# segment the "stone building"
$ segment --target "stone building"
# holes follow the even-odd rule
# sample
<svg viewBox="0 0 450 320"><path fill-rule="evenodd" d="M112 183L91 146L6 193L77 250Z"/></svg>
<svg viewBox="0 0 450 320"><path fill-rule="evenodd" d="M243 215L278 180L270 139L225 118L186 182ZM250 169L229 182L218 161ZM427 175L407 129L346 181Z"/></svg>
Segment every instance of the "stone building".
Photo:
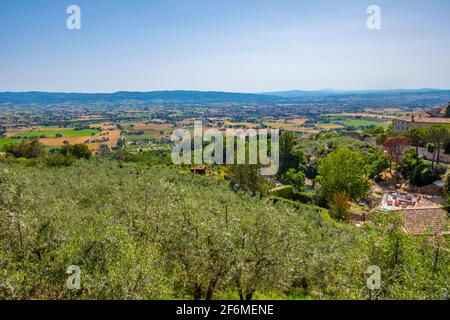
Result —
<svg viewBox="0 0 450 320"><path fill-rule="evenodd" d="M423 111L415 112L399 118L393 119L393 126L395 131L406 131L414 128L427 127L437 124L450 124L450 118L445 118L447 107L442 106L429 111ZM450 102L449 105L450 108Z"/></svg>

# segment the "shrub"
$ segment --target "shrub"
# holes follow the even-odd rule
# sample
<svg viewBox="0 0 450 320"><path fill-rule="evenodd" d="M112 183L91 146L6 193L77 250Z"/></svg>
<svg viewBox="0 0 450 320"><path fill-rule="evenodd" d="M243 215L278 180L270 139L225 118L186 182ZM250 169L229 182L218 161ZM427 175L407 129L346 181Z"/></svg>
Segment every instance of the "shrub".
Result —
<svg viewBox="0 0 450 320"><path fill-rule="evenodd" d="M13 155L17 158L27 158L27 159L40 157L44 155L44 146L40 143L38 139L34 139L29 141L24 141L18 144L16 143L10 144L3 147L3 150L8 153Z"/></svg>
<svg viewBox="0 0 450 320"><path fill-rule="evenodd" d="M298 192L297 194L296 192L293 199L300 202L304 204L311 204L313 201L313 194L306 192Z"/></svg>
<svg viewBox="0 0 450 320"><path fill-rule="evenodd" d="M428 185L440 179L440 174L439 176L440 169L433 169L431 165L424 163L421 164L417 166L416 166L410 179L411 183L416 186L420 187Z"/></svg>
<svg viewBox="0 0 450 320"><path fill-rule="evenodd" d="M450 141L446 141L444 144L443 150L444 148L444 154L450 154Z"/></svg>
<svg viewBox="0 0 450 320"><path fill-rule="evenodd" d="M81 159L83 158L87 160L88 160L92 157L92 153L89 149L87 145L83 144L77 144L73 145L65 145L61 150L61 154L65 156L71 156L77 159Z"/></svg>
<svg viewBox="0 0 450 320"><path fill-rule="evenodd" d="M388 135L384 133L379 135L378 135L376 139L377 146L378 145L384 145L384 144L388 138Z"/></svg>
<svg viewBox="0 0 450 320"><path fill-rule="evenodd" d="M348 194L344 192L340 192L342 193L338 193L334 194L329 204L330 212L331 216L335 219L341 221L349 221L350 219L349 213L350 209L350 198Z"/></svg>
<svg viewBox="0 0 450 320"><path fill-rule="evenodd" d="M293 200L294 198L295 191L293 186L282 186L271 190L271 194L272 196L286 199Z"/></svg>
<svg viewBox="0 0 450 320"><path fill-rule="evenodd" d="M434 169L435 174L439 176L440 176L444 175L447 171L447 167L444 165L436 165Z"/></svg>
<svg viewBox="0 0 450 320"><path fill-rule="evenodd" d="M292 185L295 189L297 191L302 191L305 187L305 176L303 172L301 171L297 171L294 169L289 169L283 176L281 181L285 184Z"/></svg>
<svg viewBox="0 0 450 320"><path fill-rule="evenodd" d="M411 178L414 174L415 168L424 164L424 162L423 158L419 157L417 157L416 152L414 149L409 149L411 150L408 150L404 153L402 161L400 165L401 170L403 171L407 178Z"/></svg>
<svg viewBox="0 0 450 320"><path fill-rule="evenodd" d="M75 160L72 156L68 155L64 156L63 154L59 153L54 153L56 154L49 155L46 160L46 162L47 166L52 167L67 167L73 164Z"/></svg>
<svg viewBox="0 0 450 320"><path fill-rule="evenodd" d="M416 156L415 150L412 149L405 152L403 159L400 166L403 172L413 185L421 187L422 186L428 185L440 179L441 176L447 172L447 167L442 165L437 165L433 168L431 164L426 163L422 158Z"/></svg>

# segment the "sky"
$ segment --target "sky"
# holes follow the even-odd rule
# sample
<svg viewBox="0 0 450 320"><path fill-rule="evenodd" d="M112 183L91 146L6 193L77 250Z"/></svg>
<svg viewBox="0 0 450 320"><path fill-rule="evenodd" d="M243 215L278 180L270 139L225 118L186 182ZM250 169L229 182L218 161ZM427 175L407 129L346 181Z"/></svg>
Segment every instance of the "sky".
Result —
<svg viewBox="0 0 450 320"><path fill-rule="evenodd" d="M431 88L450 89L450 1L442 0L194 0L0 0L0 91L101 92L171 90L198 90L244 92L335 89L348 90L378 89ZM66 27L67 9L71 5L78 5L81 10L81 30L70 30ZM370 4L381 8L381 30L368 30L366 22L369 17L367 9Z"/></svg>

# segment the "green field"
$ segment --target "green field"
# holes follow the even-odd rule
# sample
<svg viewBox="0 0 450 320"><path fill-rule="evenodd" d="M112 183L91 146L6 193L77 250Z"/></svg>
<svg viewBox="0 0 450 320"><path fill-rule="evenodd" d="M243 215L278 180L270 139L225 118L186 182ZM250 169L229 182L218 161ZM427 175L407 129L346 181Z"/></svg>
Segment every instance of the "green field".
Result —
<svg viewBox="0 0 450 320"><path fill-rule="evenodd" d="M352 127L361 128L375 126L381 126L386 129L393 123L390 121L384 121L381 119L375 119L366 118L359 116L354 116L339 114L323 114L320 116L331 118L330 120L338 124L342 125L346 127ZM317 125L322 125L321 123Z"/></svg>
<svg viewBox="0 0 450 320"><path fill-rule="evenodd" d="M0 147L2 147L9 144L15 143L19 143L23 140L21 139L5 138L1 139L0 140Z"/></svg>
<svg viewBox="0 0 450 320"><path fill-rule="evenodd" d="M315 126L319 126L328 127L338 126L340 124L332 123L316 123Z"/></svg>
<svg viewBox="0 0 450 320"><path fill-rule="evenodd" d="M21 133L14 136L19 136L25 138L39 137L44 136L48 138L56 138L56 134L60 134L64 137L72 137L89 136L94 135L100 132L99 130L91 129L82 130L66 129L63 129L59 130L38 130L29 132Z"/></svg>
<svg viewBox="0 0 450 320"><path fill-rule="evenodd" d="M158 137L161 133L161 131L155 130L137 130L131 132L137 132L142 131L145 133L142 135L138 135L126 134L124 137L127 142L133 142L146 143L151 141ZM173 130L162 130L163 134L171 134Z"/></svg>
<svg viewBox="0 0 450 320"><path fill-rule="evenodd" d="M344 125L348 127L364 127L377 126L381 126L385 128L388 128L391 123L392 122L369 121L371 120L350 120L345 122L344 121Z"/></svg>
<svg viewBox="0 0 450 320"><path fill-rule="evenodd" d="M279 122L263 122L264 125L274 129L286 130L297 131L301 131L306 128L304 125L298 124L289 123Z"/></svg>
<svg viewBox="0 0 450 320"><path fill-rule="evenodd" d="M38 130L27 132L22 133L14 135L14 137L21 137L19 138L15 138L9 137L0 139L0 147L10 144L15 143L20 143L21 141L35 137L39 137L44 136L48 138L56 138L56 134L60 134L64 137L74 137L91 136L96 134L100 132L99 130L91 129L81 130L67 129L62 129L58 130ZM48 129L57 127L47 127L50 128Z"/></svg>
<svg viewBox="0 0 450 320"><path fill-rule="evenodd" d="M156 132L155 134L134 135L125 135L124 137L125 141L130 142L147 143L156 138L157 136Z"/></svg>

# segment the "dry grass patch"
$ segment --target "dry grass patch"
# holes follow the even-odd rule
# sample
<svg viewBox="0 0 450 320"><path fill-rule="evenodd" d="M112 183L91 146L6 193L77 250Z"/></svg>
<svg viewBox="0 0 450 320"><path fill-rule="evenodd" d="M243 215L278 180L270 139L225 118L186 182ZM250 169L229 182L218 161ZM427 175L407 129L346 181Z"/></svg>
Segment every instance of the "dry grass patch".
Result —
<svg viewBox="0 0 450 320"><path fill-rule="evenodd" d="M229 127L240 127L244 128L253 129L260 127L260 124L245 122L235 122L225 121L224 124L224 126Z"/></svg>
<svg viewBox="0 0 450 320"><path fill-rule="evenodd" d="M286 121L287 123L292 124L298 125L302 126L303 125L310 120L308 119L304 119L301 118L297 119L290 119Z"/></svg>
<svg viewBox="0 0 450 320"><path fill-rule="evenodd" d="M134 130L146 130L163 131L170 130L174 127L173 126L172 124L161 124L143 123L135 123L133 127Z"/></svg>

